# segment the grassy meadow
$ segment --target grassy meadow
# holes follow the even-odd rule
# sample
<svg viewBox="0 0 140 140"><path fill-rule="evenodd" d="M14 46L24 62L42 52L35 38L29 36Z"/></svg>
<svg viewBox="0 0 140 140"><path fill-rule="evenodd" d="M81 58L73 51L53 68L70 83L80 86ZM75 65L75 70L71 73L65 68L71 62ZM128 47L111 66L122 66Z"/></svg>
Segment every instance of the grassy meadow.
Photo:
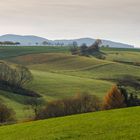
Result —
<svg viewBox="0 0 140 140"><path fill-rule="evenodd" d="M134 108L120 109L114 110L97 112L71 116L51 119L38 121L34 122L24 123L8 126L4 126L0 127L0 139L3 140L20 140L33 140L94 140L129 140L139 140L140 138L140 132L139 134L140 128L140 107L136 107Z"/></svg>
<svg viewBox="0 0 140 140"><path fill-rule="evenodd" d="M104 96L114 83L110 81L111 78L116 79L125 75L130 75L140 77L140 66L130 65L123 63L116 62L116 61L135 62L140 63L140 49L124 49L102 48L101 51L103 52L106 59L104 60L99 59L92 57L74 56L70 54L69 47L61 47L29 46L0 46L0 60L5 61L11 65L20 64L28 67L31 71L34 77L33 81L30 84L26 85L26 88L31 89L38 92L47 101L53 100L55 99L59 99L72 96L78 93L88 92L92 94L96 95L102 99ZM19 121L27 118L32 115L32 110L27 106L24 103L28 98L24 96L13 94L15 93L9 93L4 91L0 91L0 99L11 107L16 111L17 117Z"/></svg>

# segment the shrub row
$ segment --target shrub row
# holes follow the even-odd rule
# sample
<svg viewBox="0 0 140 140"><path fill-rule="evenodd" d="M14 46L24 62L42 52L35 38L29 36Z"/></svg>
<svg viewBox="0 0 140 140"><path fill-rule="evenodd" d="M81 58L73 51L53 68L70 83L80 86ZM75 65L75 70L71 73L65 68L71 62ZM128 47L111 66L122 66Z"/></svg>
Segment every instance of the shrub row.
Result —
<svg viewBox="0 0 140 140"><path fill-rule="evenodd" d="M135 106L140 105L140 99L137 98L133 96L132 95L128 96L128 93L122 88L120 86L114 85L109 91L102 102L100 100L97 96L88 94L79 94L74 97L69 98L60 100L52 101L48 103L47 104L44 108L39 109L39 110L37 113L35 118L38 119L45 119L54 117L65 116L75 114L85 113L89 112L93 112L101 110L107 110L111 109L122 108L131 106Z"/></svg>
<svg viewBox="0 0 140 140"><path fill-rule="evenodd" d="M115 85L114 85L104 98L104 99L101 103L101 101L97 96L88 94L89 93L81 94L77 94L76 96L59 100L52 101L47 103L47 104L41 100L43 99L33 98L29 100L28 100L26 104L30 105L34 111L35 116L34 119L36 120L40 119L44 119L56 117L65 116L69 115L85 113L98 111L102 110L106 110L120 108L132 106L136 106L140 105L140 99L139 99L131 94L129 96L128 93L122 87ZM2 104L0 104L0 123L10 122L14 120L14 112L6 106ZM41 106L43 105L44 107L42 108Z"/></svg>
<svg viewBox="0 0 140 140"><path fill-rule="evenodd" d="M43 119L55 117L70 115L75 114L85 113L90 112L99 111L101 106L101 102L100 102L99 98L93 95L85 94L79 94L74 97L69 98L60 100L58 100L47 103L47 105L43 108L39 110L36 116L36 119Z"/></svg>

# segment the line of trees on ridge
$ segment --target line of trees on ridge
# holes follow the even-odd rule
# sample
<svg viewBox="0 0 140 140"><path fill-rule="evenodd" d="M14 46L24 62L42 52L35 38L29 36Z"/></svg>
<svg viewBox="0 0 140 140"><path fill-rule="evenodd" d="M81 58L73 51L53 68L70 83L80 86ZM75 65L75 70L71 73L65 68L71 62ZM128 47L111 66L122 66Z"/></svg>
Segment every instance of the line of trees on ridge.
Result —
<svg viewBox="0 0 140 140"><path fill-rule="evenodd" d="M0 42L0 46L7 45L20 45L20 42L16 42L8 41L3 41L5 42Z"/></svg>

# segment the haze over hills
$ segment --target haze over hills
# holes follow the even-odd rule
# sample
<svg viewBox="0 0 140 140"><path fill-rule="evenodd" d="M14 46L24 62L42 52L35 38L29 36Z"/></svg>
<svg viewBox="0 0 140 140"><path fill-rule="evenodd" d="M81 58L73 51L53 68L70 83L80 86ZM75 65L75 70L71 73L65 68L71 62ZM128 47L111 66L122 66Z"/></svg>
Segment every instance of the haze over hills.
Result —
<svg viewBox="0 0 140 140"><path fill-rule="evenodd" d="M45 38L37 36L31 35L24 35L26 36L18 35L11 34L8 34L0 36L0 41L5 41L20 42L22 46L23 45L35 45L39 44L37 45L42 45L42 42L46 41L52 44L53 45L57 44L61 44L68 45L74 43L72 42L77 42L77 43L79 46L83 44L83 43L87 43L85 44L90 45L94 43L95 41L95 39L91 38L82 38L76 39L66 40L68 39L60 40L49 40ZM134 48L134 46L132 45L125 44L123 43L115 42L108 40L102 40L103 44L104 45L108 45L109 47L118 48Z"/></svg>

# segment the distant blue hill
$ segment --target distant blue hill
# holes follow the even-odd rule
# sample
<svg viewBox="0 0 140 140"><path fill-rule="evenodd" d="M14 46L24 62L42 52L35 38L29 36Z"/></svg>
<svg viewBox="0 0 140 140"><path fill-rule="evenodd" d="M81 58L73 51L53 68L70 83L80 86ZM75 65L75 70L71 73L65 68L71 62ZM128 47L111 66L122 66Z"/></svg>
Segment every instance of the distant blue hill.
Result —
<svg viewBox="0 0 140 140"><path fill-rule="evenodd" d="M19 35L7 34L8 35L4 35L0 36L0 41L5 41L20 42L22 46L23 45L36 45L36 43L37 43L41 44L43 41L47 41L47 39L41 37L35 36L23 36Z"/></svg>
<svg viewBox="0 0 140 140"><path fill-rule="evenodd" d="M29 36L30 35L25 36L19 35L8 34L0 36L0 41L5 41L20 42L22 46L23 45L36 45L36 44L40 45L43 44L41 43L45 41L49 42L54 45L57 44L61 44L68 45L74 43L72 42L77 42L77 43L79 46L83 44L83 43L87 43L85 44L90 45L94 43L95 41L95 39L91 38L82 38L78 39L64 40L49 40L45 38L40 37L31 35ZM109 45L109 47L118 48L134 48L134 46L122 43L115 42L107 40L102 40L103 45Z"/></svg>

